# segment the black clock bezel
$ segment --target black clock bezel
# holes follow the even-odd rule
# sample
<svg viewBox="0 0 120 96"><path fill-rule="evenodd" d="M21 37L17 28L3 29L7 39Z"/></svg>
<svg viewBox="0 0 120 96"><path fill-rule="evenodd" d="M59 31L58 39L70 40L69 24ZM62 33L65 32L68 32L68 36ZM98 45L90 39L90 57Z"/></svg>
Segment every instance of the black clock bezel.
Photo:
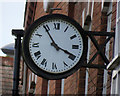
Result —
<svg viewBox="0 0 120 96"><path fill-rule="evenodd" d="M69 17L65 15L59 14L49 14L51 15L46 15L38 19L30 25L30 27L26 30L23 38L22 47L22 51L24 60L26 64L32 72L33 72L37 75L46 79L52 80L59 79L66 78L72 74L79 69L82 65L83 64L85 64L82 62L85 62L85 59L87 55L86 56L87 52L87 37L83 29L76 21ZM30 37L32 33L33 30L42 23L48 20L54 19L58 19L57 18L64 20L70 23L77 28L77 29L80 33L83 40L83 52L79 61L74 67L69 70L65 72L59 73L50 73L45 71L41 69L35 64L30 55L29 48L29 43Z"/></svg>

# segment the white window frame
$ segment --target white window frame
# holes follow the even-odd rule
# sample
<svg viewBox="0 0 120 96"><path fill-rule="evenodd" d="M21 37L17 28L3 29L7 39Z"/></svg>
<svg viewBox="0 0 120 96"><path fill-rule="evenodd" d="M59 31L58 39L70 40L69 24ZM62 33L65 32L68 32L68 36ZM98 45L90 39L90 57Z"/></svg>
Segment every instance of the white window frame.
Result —
<svg viewBox="0 0 120 96"><path fill-rule="evenodd" d="M120 0L117 1L117 18L116 18L115 47L114 47L114 57L113 60L108 64L107 69L112 69L112 70L116 68L117 65L119 65L119 60L120 60L120 27L119 27L120 25L119 24L120 24L120 17L118 17L118 16L120 16L120 13L119 12L120 12L120 9L119 9L120 8ZM118 2L119 2L119 5L118 5ZM118 9L119 9L119 10ZM119 12L118 12L119 11Z"/></svg>
<svg viewBox="0 0 120 96"><path fill-rule="evenodd" d="M49 87L50 83L50 80L48 80L48 85L47 92L47 96L49 96L49 95L50 85Z"/></svg>
<svg viewBox="0 0 120 96"><path fill-rule="evenodd" d="M61 86L61 96L65 95L64 94L64 79L62 79L61 82L62 83Z"/></svg>
<svg viewBox="0 0 120 96"><path fill-rule="evenodd" d="M29 93L31 82L31 72L29 75L29 82L28 91Z"/></svg>
<svg viewBox="0 0 120 96"><path fill-rule="evenodd" d="M120 3L120 1L120 0L118 0L117 4L117 14L116 23L116 28L115 41L115 50L116 48L114 56L115 55L116 56L120 56L120 42L119 44L120 40L120 36L119 38L120 34L120 30L117 29L119 29L119 25L118 25L120 22L120 12L119 14L120 11L119 6L120 8L120 4L119 5L118 3Z"/></svg>
<svg viewBox="0 0 120 96"><path fill-rule="evenodd" d="M85 19L85 9L84 7L82 14L82 29L84 27Z"/></svg>
<svg viewBox="0 0 120 96"><path fill-rule="evenodd" d="M112 85L111 90L111 94L115 94L116 92L116 82L117 76L116 76L112 77L111 87Z"/></svg>
<svg viewBox="0 0 120 96"><path fill-rule="evenodd" d="M90 4L90 0L88 0L87 4L88 2L87 9L87 15L89 15Z"/></svg>
<svg viewBox="0 0 120 96"><path fill-rule="evenodd" d="M88 74L89 68L86 68L86 73L85 86L85 95L87 95L88 91L88 84L89 72ZM91 43L91 41L89 37L88 38L88 47L87 58L87 62L89 62L90 56L90 52L91 46L90 48L91 44L90 41ZM92 26L92 22L90 22L89 29L87 30L91 31Z"/></svg>
<svg viewBox="0 0 120 96"><path fill-rule="evenodd" d="M111 90L111 94L116 94L120 95L120 86L117 84L120 84L120 61L119 63L120 59L120 26L119 28L120 24L120 0L118 0L117 3L117 12L116 25L115 40L114 56L114 57L112 61L111 61L107 67L108 69L112 69L113 70L112 75Z"/></svg>
<svg viewBox="0 0 120 96"><path fill-rule="evenodd" d="M94 9L93 11L94 7L94 0L92 0L92 5L91 16L91 22L93 17L93 13Z"/></svg>

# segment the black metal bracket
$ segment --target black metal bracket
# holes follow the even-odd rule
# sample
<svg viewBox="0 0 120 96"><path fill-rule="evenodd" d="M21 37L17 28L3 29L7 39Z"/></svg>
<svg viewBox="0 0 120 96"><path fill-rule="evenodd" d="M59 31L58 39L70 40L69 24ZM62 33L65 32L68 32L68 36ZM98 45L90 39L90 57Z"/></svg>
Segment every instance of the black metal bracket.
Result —
<svg viewBox="0 0 120 96"><path fill-rule="evenodd" d="M85 32L87 35L91 40L97 50L97 51L89 61L88 63L83 65L82 67L89 68L105 69L106 69L106 67L109 63L109 61L107 57L105 55L103 49L105 45L106 47L106 45L111 38L114 37L115 37L115 33L113 32L105 32L101 31L103 32L98 31L100 32L92 31L85 31ZM102 58L103 60L106 64L105 65L93 64L92 63L97 56L99 54ZM108 39L107 37L105 41L102 45L98 44L98 43L94 36L108 36Z"/></svg>
<svg viewBox="0 0 120 96"><path fill-rule="evenodd" d="M50 8L50 10L49 14L52 14L54 12L52 11L59 10L63 10L60 8Z"/></svg>

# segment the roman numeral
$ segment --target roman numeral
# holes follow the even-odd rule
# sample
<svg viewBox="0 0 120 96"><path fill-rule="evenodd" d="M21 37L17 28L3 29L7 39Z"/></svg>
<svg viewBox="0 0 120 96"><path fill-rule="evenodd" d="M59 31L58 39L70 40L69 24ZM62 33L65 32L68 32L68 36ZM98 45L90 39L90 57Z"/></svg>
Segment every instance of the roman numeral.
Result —
<svg viewBox="0 0 120 96"><path fill-rule="evenodd" d="M54 23L54 28L57 30L61 29L60 28L60 23Z"/></svg>
<svg viewBox="0 0 120 96"><path fill-rule="evenodd" d="M46 23L46 25L43 25L43 26L47 32L51 29L49 27Z"/></svg>
<svg viewBox="0 0 120 96"><path fill-rule="evenodd" d="M31 47L39 47L39 43L35 43L31 45L33 46Z"/></svg>
<svg viewBox="0 0 120 96"><path fill-rule="evenodd" d="M68 25L64 31L65 33L67 31L68 27Z"/></svg>
<svg viewBox="0 0 120 96"><path fill-rule="evenodd" d="M72 45L72 49L79 49L79 45Z"/></svg>
<svg viewBox="0 0 120 96"><path fill-rule="evenodd" d="M47 62L48 61L44 58L41 63L43 66L44 64L46 68Z"/></svg>
<svg viewBox="0 0 120 96"><path fill-rule="evenodd" d="M42 37L42 35L38 34L34 34L37 36Z"/></svg>
<svg viewBox="0 0 120 96"><path fill-rule="evenodd" d="M65 67L69 66L63 61L64 65L64 67Z"/></svg>
<svg viewBox="0 0 120 96"><path fill-rule="evenodd" d="M70 37L71 40L77 37L78 36L74 35Z"/></svg>
<svg viewBox="0 0 120 96"><path fill-rule="evenodd" d="M57 67L55 63L53 61L52 65L52 69L57 69Z"/></svg>
<svg viewBox="0 0 120 96"><path fill-rule="evenodd" d="M35 52L34 54L37 59L38 60L41 56L41 52L39 51Z"/></svg>
<svg viewBox="0 0 120 96"><path fill-rule="evenodd" d="M75 55L71 54L70 54L68 58L74 61L74 59L77 57Z"/></svg>

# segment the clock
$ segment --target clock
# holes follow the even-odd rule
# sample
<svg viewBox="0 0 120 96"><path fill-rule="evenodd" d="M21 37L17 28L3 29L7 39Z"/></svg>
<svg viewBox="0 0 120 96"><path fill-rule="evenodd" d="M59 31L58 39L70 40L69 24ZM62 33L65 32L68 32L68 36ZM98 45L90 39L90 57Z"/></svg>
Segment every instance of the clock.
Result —
<svg viewBox="0 0 120 96"><path fill-rule="evenodd" d="M81 27L76 21L67 16L60 14L52 14L50 15L46 15L36 20L28 29L25 33L23 40L22 49L23 55L25 62L30 69L36 74L46 79L60 79L65 78L69 76L79 69L82 65L85 60L87 43L86 44L87 41L86 36L83 29Z"/></svg>

